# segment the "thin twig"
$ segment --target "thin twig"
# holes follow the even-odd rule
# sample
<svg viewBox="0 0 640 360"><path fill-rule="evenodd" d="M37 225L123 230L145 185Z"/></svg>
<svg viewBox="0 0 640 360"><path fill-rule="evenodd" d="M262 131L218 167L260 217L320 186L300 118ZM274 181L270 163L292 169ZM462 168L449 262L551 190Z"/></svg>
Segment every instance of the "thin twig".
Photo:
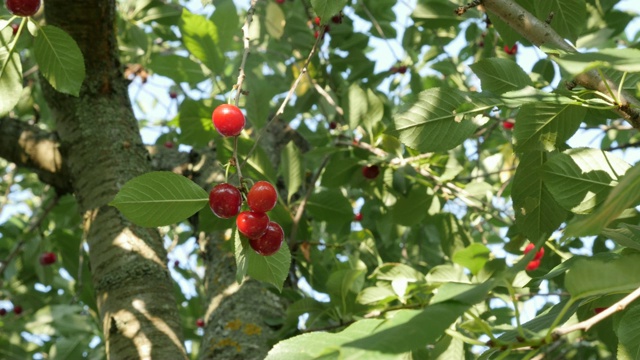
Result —
<svg viewBox="0 0 640 360"><path fill-rule="evenodd" d="M33 216L29 224L23 232L21 238L9 255L4 260L0 261L0 287L2 284L3 274L12 260L14 259L21 250L25 243L27 239L26 235L32 232L39 227L54 207L58 204L60 197L57 195L55 195L50 203L43 209L41 213L36 216Z"/></svg>
<svg viewBox="0 0 640 360"><path fill-rule="evenodd" d="M364 11L367 15L376 29L379 34L385 41L390 50L391 54L395 57L396 61L400 61L400 59L395 52L384 32L380 25L363 1L359 0L358 2L362 7Z"/></svg>
<svg viewBox="0 0 640 360"><path fill-rule="evenodd" d="M575 324L559 328L553 331L553 336L555 339L575 331L582 330L587 331L593 326L615 313L624 310L627 306L640 297L640 287L603 311L590 318Z"/></svg>
<svg viewBox="0 0 640 360"><path fill-rule="evenodd" d="M255 12L255 6L258 0L251 0L250 6L247 12L245 22L242 28L243 36L243 44L244 50L241 62L239 69L239 73L237 83L233 86L236 90L235 105L238 106L243 84L246 77L245 69L246 61L250 52L250 44L249 29L252 22L253 16Z"/></svg>

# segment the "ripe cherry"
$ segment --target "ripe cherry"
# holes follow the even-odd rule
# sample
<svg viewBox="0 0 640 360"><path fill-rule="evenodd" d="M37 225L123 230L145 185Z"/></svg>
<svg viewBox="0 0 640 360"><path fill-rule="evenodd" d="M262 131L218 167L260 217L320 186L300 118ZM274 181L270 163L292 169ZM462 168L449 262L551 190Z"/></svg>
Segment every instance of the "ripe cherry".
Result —
<svg viewBox="0 0 640 360"><path fill-rule="evenodd" d="M221 135L229 137L239 135L244 127L246 121L244 115L238 107L228 104L222 104L215 109L212 115L212 120L216 129Z"/></svg>
<svg viewBox="0 0 640 360"><path fill-rule="evenodd" d="M222 183L215 186L211 191L209 195L209 204L212 212L217 216L224 219L233 217L239 213L242 202L242 197L240 191L235 187L227 183Z"/></svg>
<svg viewBox="0 0 640 360"><path fill-rule="evenodd" d="M354 221L358 222L362 221L363 217L362 213L356 213L354 217Z"/></svg>
<svg viewBox="0 0 640 360"><path fill-rule="evenodd" d="M275 207L277 200L277 193L274 187L269 182L265 181L257 181L251 188L247 196L247 202L249 207L252 211L259 212L267 212L271 210Z"/></svg>
<svg viewBox="0 0 640 360"><path fill-rule="evenodd" d="M19 29L19 25L14 23L12 25L11 23L12 33L15 36L17 33Z"/></svg>
<svg viewBox="0 0 640 360"><path fill-rule="evenodd" d="M169 141L167 141L164 143L164 147L170 149L172 149L174 146L173 142Z"/></svg>
<svg viewBox="0 0 640 360"><path fill-rule="evenodd" d="M20 315L23 311L22 307L18 305L14 306L13 312L17 315Z"/></svg>
<svg viewBox="0 0 640 360"><path fill-rule="evenodd" d="M259 254L264 256L268 256L273 254L277 252L280 248L284 238L284 231L278 223L271 221L268 225L265 233L260 237L256 239L250 239L249 241L251 248Z"/></svg>
<svg viewBox="0 0 640 360"><path fill-rule="evenodd" d="M47 266L52 264L56 262L57 258L55 253L50 252L46 252L42 254L41 255L39 259L39 263L44 266Z"/></svg>
<svg viewBox="0 0 640 360"><path fill-rule="evenodd" d="M544 248L540 248L536 254L535 255L533 260L539 260L544 256L544 252L545 252ZM527 254L535 248L535 245L531 243L525 247L525 248L523 252L525 254Z"/></svg>
<svg viewBox="0 0 640 360"><path fill-rule="evenodd" d="M515 44L511 47L507 46L509 45L504 45L504 52L510 55L515 55L517 52L518 47L517 44Z"/></svg>
<svg viewBox="0 0 640 360"><path fill-rule="evenodd" d="M335 24L341 24L343 20L343 15L341 11L339 14L334 15L331 19L331 21Z"/></svg>
<svg viewBox="0 0 640 360"><path fill-rule="evenodd" d="M205 326L205 323L203 319L201 318L200 318L196 320L196 325L201 328Z"/></svg>
<svg viewBox="0 0 640 360"><path fill-rule="evenodd" d="M180 264L179 260L175 260L173 265L174 265L175 268L177 268L181 265Z"/></svg>
<svg viewBox="0 0 640 360"><path fill-rule="evenodd" d="M536 270L540 266L541 260L532 260L527 264L526 269L528 271L532 271Z"/></svg>
<svg viewBox="0 0 640 360"><path fill-rule="evenodd" d="M362 173L365 178L372 180L376 178L379 174L380 172L380 168L376 165L370 165L368 166L364 166L362 169Z"/></svg>
<svg viewBox="0 0 640 360"><path fill-rule="evenodd" d="M315 22L316 26L320 26L321 22L321 21L320 17L318 17L316 16L314 20L314 24Z"/></svg>
<svg viewBox="0 0 640 360"><path fill-rule="evenodd" d="M269 218L267 214L260 212L248 211L244 211L237 215L239 216L236 219L236 224L239 232L245 236L250 239L258 238L265 234L266 231L269 224Z"/></svg>
<svg viewBox="0 0 640 360"><path fill-rule="evenodd" d="M608 308L605 307L599 307L594 309L595 314L598 314L602 312Z"/></svg>
<svg viewBox="0 0 640 360"><path fill-rule="evenodd" d="M3 308L0 308L0 316L5 316L7 314L7 310Z"/></svg>
<svg viewBox="0 0 640 360"><path fill-rule="evenodd" d="M25 17L34 15L37 12L41 5L41 0L5 0L6 6L10 13L14 15L21 16Z"/></svg>
<svg viewBox="0 0 640 360"><path fill-rule="evenodd" d="M501 123L503 124L502 125L505 130L512 130L514 128L515 124L514 122L509 121L505 121Z"/></svg>
<svg viewBox="0 0 640 360"><path fill-rule="evenodd" d="M169 97L172 99L176 99L178 96L177 92L175 91L170 91L169 93Z"/></svg>
<svg viewBox="0 0 640 360"><path fill-rule="evenodd" d="M286 1L284 0L275 0L275 2L279 4L282 4Z"/></svg>

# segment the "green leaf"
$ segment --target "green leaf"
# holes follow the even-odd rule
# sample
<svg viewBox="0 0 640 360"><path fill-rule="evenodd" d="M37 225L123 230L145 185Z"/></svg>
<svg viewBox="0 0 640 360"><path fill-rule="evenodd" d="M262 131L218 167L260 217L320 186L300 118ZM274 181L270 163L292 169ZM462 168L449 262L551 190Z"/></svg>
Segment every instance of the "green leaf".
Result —
<svg viewBox="0 0 640 360"><path fill-rule="evenodd" d="M484 267L485 263L489 260L491 252L487 247L482 244L478 243L474 243L463 249L456 251L453 256L452 259L453 262L465 267L470 270L472 274L477 275L480 270Z"/></svg>
<svg viewBox="0 0 640 360"><path fill-rule="evenodd" d="M276 4L275 2L268 2L266 10L265 22L266 32L270 35L275 39L279 40L283 36L286 22L284 13L281 6Z"/></svg>
<svg viewBox="0 0 640 360"><path fill-rule="evenodd" d="M389 281L398 280L404 280L408 282L425 282L425 275L421 273L415 269L407 265L399 263L385 263L380 266L374 270L374 272L369 276L378 280L385 280Z"/></svg>
<svg viewBox="0 0 640 360"><path fill-rule="evenodd" d="M332 156L323 173L321 180L321 184L326 187L339 187L348 183L351 179L354 173L361 168L357 160L352 158L341 158L337 156Z"/></svg>
<svg viewBox="0 0 640 360"><path fill-rule="evenodd" d="M299 150L293 142L289 142L282 151L281 158L281 172L287 191L287 201L289 202L292 196L298 191L302 184L304 176L304 172L302 164L302 157Z"/></svg>
<svg viewBox="0 0 640 360"><path fill-rule="evenodd" d="M311 195L307 203L307 209L310 215L317 221L323 221L337 223L342 223L351 222L353 218L353 210L350 203L338 189L321 189L321 190Z"/></svg>
<svg viewBox="0 0 640 360"><path fill-rule="evenodd" d="M55 360L62 360L76 358L82 358L85 350L86 345L82 343L82 338L77 337L71 338L63 337L59 337L55 340L55 344L51 348L49 355L49 358Z"/></svg>
<svg viewBox="0 0 640 360"><path fill-rule="evenodd" d="M636 359L640 358L640 306L636 305L624 312L623 316L620 320L616 329L616 333L619 341L617 359Z"/></svg>
<svg viewBox="0 0 640 360"><path fill-rule="evenodd" d="M537 1L533 2L536 14L539 19L546 19L553 11L554 17L550 24L553 29L563 38L570 40L574 44L585 26L587 15L585 0L552 0L548 1Z"/></svg>
<svg viewBox="0 0 640 360"><path fill-rule="evenodd" d="M457 283L453 282L446 283L439 287L437 292L431 300L431 304L436 304L451 300L460 303L471 305L483 301L488 293L495 285L493 280L490 280L480 284Z"/></svg>
<svg viewBox="0 0 640 360"><path fill-rule="evenodd" d="M149 63L148 68L157 74L168 77L177 83L186 82L192 85L194 85L205 80L206 78L201 66L189 58L181 56L169 54L170 55L161 55L154 53L151 57L151 62Z"/></svg>
<svg viewBox="0 0 640 360"><path fill-rule="evenodd" d="M224 69L224 58L219 45L219 39L218 30L215 24L202 16L193 14L186 9L183 9L181 20L179 24L180 32L182 36L182 42L192 55L200 60L214 73L221 73Z"/></svg>
<svg viewBox="0 0 640 360"><path fill-rule="evenodd" d="M413 186L407 195L408 196L399 196L396 202L391 209L391 215L397 224L408 226L413 226L423 221L427 214L433 197L427 194L427 189L423 186Z"/></svg>
<svg viewBox="0 0 640 360"><path fill-rule="evenodd" d="M316 14L322 19L323 23L327 23L330 18L344 8L348 1L346 0L311 0L311 4Z"/></svg>
<svg viewBox="0 0 640 360"><path fill-rule="evenodd" d="M470 66L472 70L478 77L481 81L483 91L487 90L497 94L501 94L510 91L521 89L528 85L532 85L531 79L517 63L509 59L489 58L480 61Z"/></svg>
<svg viewBox="0 0 640 360"><path fill-rule="evenodd" d="M437 29L446 28L451 26L455 26L461 22L463 18L454 14L452 10L451 4L443 1L419 1L416 5L411 17L413 18L417 25L432 29Z"/></svg>
<svg viewBox="0 0 640 360"><path fill-rule="evenodd" d="M565 323L575 312L580 304L576 303L572 304L566 311L565 308L569 300L568 298L548 308L531 320L521 325L527 334L534 334L545 335L550 327L556 320L560 316L561 316L559 324ZM517 328L506 332L499 337L500 340L506 342L511 342L515 341L521 336L521 332Z"/></svg>
<svg viewBox="0 0 640 360"><path fill-rule="evenodd" d="M516 124L514 128L514 147L517 152L532 151L552 151L563 146L568 139L575 134L586 114L586 107L563 104L554 104L538 102L523 105L516 116Z"/></svg>
<svg viewBox="0 0 640 360"><path fill-rule="evenodd" d="M408 105L408 110L394 116L395 127L399 134L399 138L402 143L410 147L423 152L433 152L449 150L459 145L475 131L478 125L470 116L491 110L493 105L483 104L479 100L476 104L469 94L465 94L454 89L433 88L420 93L417 101Z"/></svg>
<svg viewBox="0 0 640 360"><path fill-rule="evenodd" d="M626 162L609 153L600 150L587 148L571 149L552 157L543 167L543 177L545 185L558 203L565 209L580 214L589 213L600 203L604 200L612 188L618 184L618 179L631 167Z"/></svg>
<svg viewBox="0 0 640 360"><path fill-rule="evenodd" d="M572 53L561 56L555 60L560 67L571 75L576 75L592 69L601 68L612 68L619 71L628 72L640 72L640 62L637 61L640 56L640 49L626 48L612 49L608 49L600 49L596 52L584 53Z"/></svg>
<svg viewBox="0 0 640 360"><path fill-rule="evenodd" d="M194 214L206 205L208 201L208 193L186 177L170 172L150 172L134 178L125 183L116 196L109 204L119 209L129 220L138 225L148 227L153 227L169 225L182 221Z"/></svg>
<svg viewBox="0 0 640 360"><path fill-rule="evenodd" d="M211 18L211 22L214 23L217 29L218 39L218 45L222 53L232 50L235 47L239 47L240 42L234 40L234 37L241 34L239 17L233 0L216 0L215 5L215 10Z"/></svg>
<svg viewBox="0 0 640 360"><path fill-rule="evenodd" d="M80 89L85 77L85 68L83 55L75 41L63 30L51 25L46 25L40 27L36 34L33 51L37 63L40 71L54 89L60 92L75 96L79 96Z"/></svg>
<svg viewBox="0 0 640 360"><path fill-rule="evenodd" d="M356 301L360 304L373 304L384 301L389 301L398 298L396 294L393 290L390 285L387 284L386 286L379 285L375 287L369 287L362 290L358 295Z"/></svg>
<svg viewBox="0 0 640 360"><path fill-rule="evenodd" d="M235 255L238 268L236 275L236 279L240 284L245 274L256 280L262 281L272 285L279 291L281 291L285 280L288 275L291 262L291 255L286 241L283 242L279 251L272 255L268 256L263 256L258 254L251 248L247 239L241 236L235 230Z"/></svg>
<svg viewBox="0 0 640 360"><path fill-rule="evenodd" d="M596 211L589 215L575 220L569 223L565 230L565 237L576 236L584 236L597 234L611 222L617 218L624 210L636 206L640 201L640 164L636 164L625 174L620 182L610 193L602 205L598 207Z"/></svg>
<svg viewBox="0 0 640 360"><path fill-rule="evenodd" d="M553 195L546 189L543 183L542 174L542 168L544 164L545 156L542 152L529 152L521 155L519 165L513 180L512 195L514 211L515 211L517 229L531 240L537 240L544 235L550 235L563 222L568 213L556 202Z"/></svg>
<svg viewBox="0 0 640 360"><path fill-rule="evenodd" d="M600 295L630 292L640 286L640 253L629 253L624 255L609 253L597 254L592 257L582 257L575 261L566 273L565 278L565 286L567 290L575 300Z"/></svg>
<svg viewBox="0 0 640 360"><path fill-rule="evenodd" d="M214 128L211 118L212 110L221 103L216 102L210 107L199 101L197 102L190 99L186 99L180 104L177 119L180 126L181 132L179 136L180 142L186 144L197 147L202 147L206 146L215 138L220 137Z"/></svg>
<svg viewBox="0 0 640 360"><path fill-rule="evenodd" d="M345 347L350 347L386 353L401 353L424 347L435 342L454 321L468 309L470 305L454 302L446 302L428 306L423 310L400 310L391 319L386 321L376 328L374 333L369 336L341 345Z"/></svg>
<svg viewBox="0 0 640 360"><path fill-rule="evenodd" d="M632 225L623 223L617 228L606 228L602 230L600 234L614 241L620 245L623 246L635 249L640 251L640 226Z"/></svg>
<svg viewBox="0 0 640 360"><path fill-rule="evenodd" d="M0 116L3 116L10 112L16 105L20 99L23 87L22 82L22 66L19 53L18 51L14 51L10 56L6 47L0 47L0 95ZM11 34L11 28L5 28L0 34L0 41L2 41L6 33Z"/></svg>
<svg viewBox="0 0 640 360"><path fill-rule="evenodd" d="M331 295L332 303L339 304L342 306L343 313L348 311L348 299L348 294L358 294L362 288L365 279L366 269L343 269L332 272L326 284L327 291Z"/></svg>

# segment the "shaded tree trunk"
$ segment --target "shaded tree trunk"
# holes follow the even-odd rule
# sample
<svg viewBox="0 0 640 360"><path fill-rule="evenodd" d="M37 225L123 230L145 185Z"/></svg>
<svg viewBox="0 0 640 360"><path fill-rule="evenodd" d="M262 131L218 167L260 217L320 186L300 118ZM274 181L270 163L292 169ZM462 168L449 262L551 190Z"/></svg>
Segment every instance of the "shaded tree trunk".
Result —
<svg viewBox="0 0 640 360"><path fill-rule="evenodd" d="M44 13L48 23L62 28L75 39L84 55L87 76L78 98L55 92L46 82L42 81L46 98L54 114L57 128L72 182L72 188L83 214L83 224L90 250L90 262L108 357L112 359L186 359L172 282L166 264L166 253L157 230L137 227L130 223L114 208L107 205L126 181L149 170L148 154L142 143L137 124L132 111L125 80L122 74L117 52L114 0L85 0L81 1L47 0Z"/></svg>

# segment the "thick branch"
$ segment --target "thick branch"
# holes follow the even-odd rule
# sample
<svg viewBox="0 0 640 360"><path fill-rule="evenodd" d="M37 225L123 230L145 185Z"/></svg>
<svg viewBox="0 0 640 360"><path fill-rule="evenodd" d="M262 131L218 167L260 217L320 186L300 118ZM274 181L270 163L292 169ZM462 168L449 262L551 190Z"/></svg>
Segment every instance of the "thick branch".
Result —
<svg viewBox="0 0 640 360"><path fill-rule="evenodd" d="M507 23L510 27L537 46L545 44L553 46L568 52L578 52L575 48L567 42L546 22L537 18L512 0L484 0L483 3L485 9L497 16ZM626 91L620 93L618 108L616 111L620 116L631 123L634 128L640 129L640 101ZM607 85L605 81L609 83L609 88L615 89L619 86L609 79L602 79L596 70L592 70L578 75L574 80L576 84L580 85L588 89L599 91L603 93L608 93Z"/></svg>
<svg viewBox="0 0 640 360"><path fill-rule="evenodd" d="M60 150L60 145L56 135L22 121L8 117L0 118L0 157L14 163L18 166L30 169L38 175L41 181L54 187L59 194L65 194L72 191L68 169Z"/></svg>

